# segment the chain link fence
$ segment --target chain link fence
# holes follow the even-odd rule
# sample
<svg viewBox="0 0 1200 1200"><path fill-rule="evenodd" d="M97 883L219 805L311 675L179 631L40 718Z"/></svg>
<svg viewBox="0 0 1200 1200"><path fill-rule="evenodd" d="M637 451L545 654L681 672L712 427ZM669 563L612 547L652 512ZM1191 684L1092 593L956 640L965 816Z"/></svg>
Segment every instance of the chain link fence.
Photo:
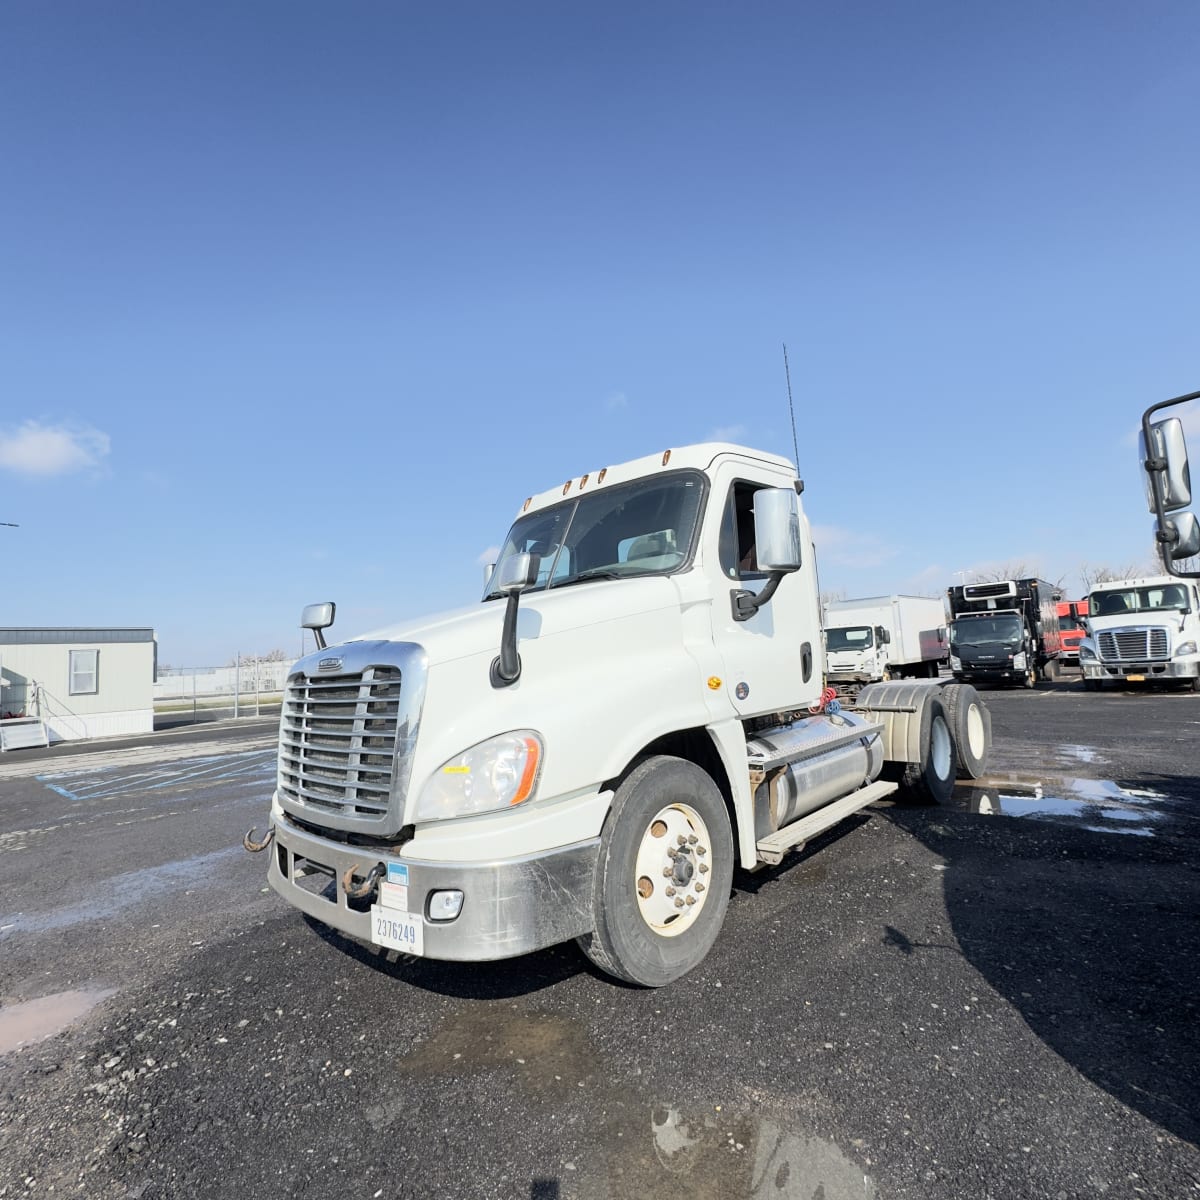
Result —
<svg viewBox="0 0 1200 1200"><path fill-rule="evenodd" d="M239 655L233 666L184 668L160 667L154 686L155 727L159 729L175 725L235 718L278 715L290 663L283 661L242 660Z"/></svg>

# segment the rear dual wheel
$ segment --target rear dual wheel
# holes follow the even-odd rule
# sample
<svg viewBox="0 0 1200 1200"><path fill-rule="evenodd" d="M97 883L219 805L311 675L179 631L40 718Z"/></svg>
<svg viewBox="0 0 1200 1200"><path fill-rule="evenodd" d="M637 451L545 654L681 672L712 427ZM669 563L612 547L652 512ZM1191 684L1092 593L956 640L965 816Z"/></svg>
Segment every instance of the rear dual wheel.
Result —
<svg viewBox="0 0 1200 1200"><path fill-rule="evenodd" d="M968 684L947 684L942 688L941 699L954 743L957 773L958 778L980 779L985 774L991 745L991 715L974 687Z"/></svg>

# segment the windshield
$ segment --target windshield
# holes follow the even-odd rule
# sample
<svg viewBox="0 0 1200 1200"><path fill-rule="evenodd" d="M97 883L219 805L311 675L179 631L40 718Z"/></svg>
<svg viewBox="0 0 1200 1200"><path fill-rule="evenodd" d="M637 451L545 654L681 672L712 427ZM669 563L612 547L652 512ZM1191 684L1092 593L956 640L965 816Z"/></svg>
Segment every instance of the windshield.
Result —
<svg viewBox="0 0 1200 1200"><path fill-rule="evenodd" d="M512 554L531 553L539 558L538 577L531 591L563 586L584 580L671 573L689 558L705 490L704 476L698 472L686 471L604 488L520 518L509 532L497 566ZM500 595L488 589L485 600Z"/></svg>
<svg viewBox="0 0 1200 1200"><path fill-rule="evenodd" d="M869 648L873 645L873 635L870 627L845 627L826 629L826 646L828 651L851 650L861 650Z"/></svg>
<svg viewBox="0 0 1200 1200"><path fill-rule="evenodd" d="M960 646L981 645L987 643L1019 643L1022 637L1022 621L1015 612L993 615L962 618L954 622L951 627L951 639L953 643Z"/></svg>
<svg viewBox="0 0 1200 1200"><path fill-rule="evenodd" d="M1132 612L1159 611L1171 609L1189 611L1187 589L1181 584L1161 584L1149 586L1117 589L1109 591L1093 592L1089 597L1089 615L1094 616L1120 615Z"/></svg>
<svg viewBox="0 0 1200 1200"><path fill-rule="evenodd" d="M1085 629L1079 617L1063 615L1058 618L1058 629L1063 632L1076 631L1081 631Z"/></svg>

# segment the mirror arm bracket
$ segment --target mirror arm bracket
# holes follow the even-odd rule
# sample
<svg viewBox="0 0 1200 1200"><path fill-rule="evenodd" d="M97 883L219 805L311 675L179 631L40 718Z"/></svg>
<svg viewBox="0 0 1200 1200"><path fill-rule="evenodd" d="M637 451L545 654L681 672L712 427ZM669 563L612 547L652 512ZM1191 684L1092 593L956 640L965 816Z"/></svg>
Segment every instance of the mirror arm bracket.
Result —
<svg viewBox="0 0 1200 1200"><path fill-rule="evenodd" d="M508 687L517 682L521 674L521 662L516 643L516 623L519 604L519 592L513 591L508 594L503 625L500 654L490 665L490 682L494 688Z"/></svg>
<svg viewBox="0 0 1200 1200"><path fill-rule="evenodd" d="M749 620L771 599L787 571L775 571L770 573L768 581L760 593L756 594L746 589L738 589L731 592L732 616L735 621L742 622Z"/></svg>

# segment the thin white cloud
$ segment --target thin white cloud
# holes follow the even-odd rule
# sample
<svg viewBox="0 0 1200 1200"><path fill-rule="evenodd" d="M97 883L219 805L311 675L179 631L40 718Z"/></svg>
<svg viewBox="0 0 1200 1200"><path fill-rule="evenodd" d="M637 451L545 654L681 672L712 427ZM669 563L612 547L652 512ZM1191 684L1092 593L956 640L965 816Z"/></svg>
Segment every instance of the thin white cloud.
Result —
<svg viewBox="0 0 1200 1200"><path fill-rule="evenodd" d="M486 567L493 565L498 561L502 549L496 545L491 545L478 555L476 561L478 565Z"/></svg>
<svg viewBox="0 0 1200 1200"><path fill-rule="evenodd" d="M830 525L815 525L812 530L814 543L822 565L866 568L879 566L896 558L898 550L875 535L858 533L841 527Z"/></svg>
<svg viewBox="0 0 1200 1200"><path fill-rule="evenodd" d="M747 431L745 425L738 425L718 427L711 431L706 440L714 442L728 442L737 443L745 437Z"/></svg>
<svg viewBox="0 0 1200 1200"><path fill-rule="evenodd" d="M53 476L97 469L110 452L110 437L93 427L43 424L31 419L15 429L0 430L0 468L31 476Z"/></svg>

